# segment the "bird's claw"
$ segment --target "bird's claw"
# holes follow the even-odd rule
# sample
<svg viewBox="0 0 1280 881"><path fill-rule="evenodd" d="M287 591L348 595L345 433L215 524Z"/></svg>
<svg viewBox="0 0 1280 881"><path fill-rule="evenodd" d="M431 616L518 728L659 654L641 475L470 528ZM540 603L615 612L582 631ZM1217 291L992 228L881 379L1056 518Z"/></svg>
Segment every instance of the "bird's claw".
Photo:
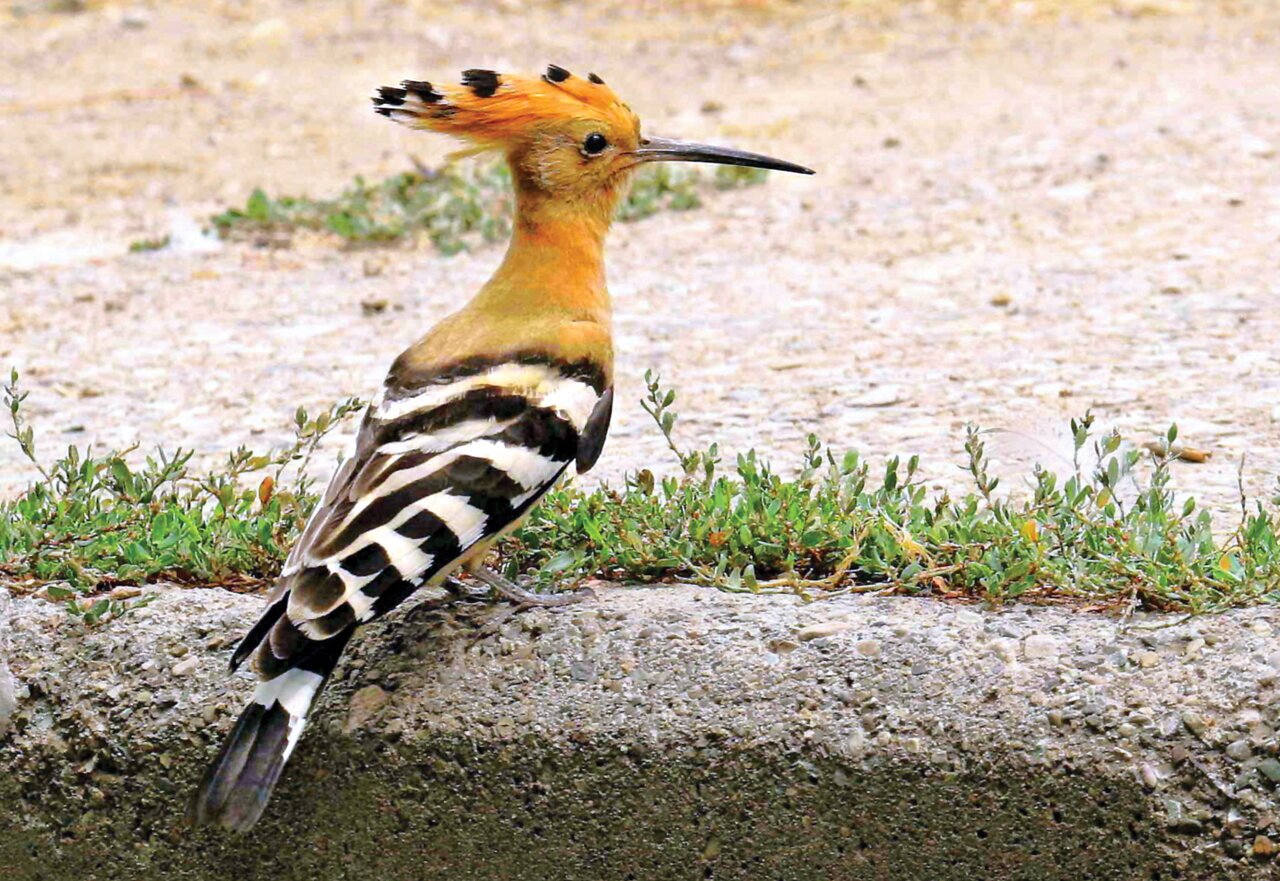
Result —
<svg viewBox="0 0 1280 881"><path fill-rule="evenodd" d="M480 567L473 572L476 578L519 607L553 607L570 605L596 598L595 592L589 588L582 588L571 593L557 594L548 594L531 591L520 586L487 567Z"/></svg>

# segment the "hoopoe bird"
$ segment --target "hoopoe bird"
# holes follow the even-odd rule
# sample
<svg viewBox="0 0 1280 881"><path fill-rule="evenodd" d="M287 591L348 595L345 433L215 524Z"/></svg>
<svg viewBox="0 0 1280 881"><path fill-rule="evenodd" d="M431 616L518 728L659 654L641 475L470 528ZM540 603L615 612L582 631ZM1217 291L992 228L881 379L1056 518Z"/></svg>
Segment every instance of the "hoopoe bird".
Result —
<svg viewBox="0 0 1280 881"><path fill-rule="evenodd" d="M541 77L503 75L487 70L466 70L457 86L411 81L377 90L375 112L405 125L460 137L476 152L495 149L505 155L515 189L516 213L509 250L493 276L465 307L445 318L397 358L359 428L355 452L338 470L282 569L265 612L232 653L232 672L250 658L261 683L201 782L188 814L193 823L245 831L258 821L323 687L356 628L389 612L422 586L444 584L461 568L516 604L556 605L579 598L573 594L545 595L530 592L483 566L488 549L513 528L570 467L586 473L601 456L613 404L611 314L603 260L605 234L635 169L652 161L708 162L812 174L808 168L758 154L642 135L638 118L594 73L582 79L553 64Z"/></svg>

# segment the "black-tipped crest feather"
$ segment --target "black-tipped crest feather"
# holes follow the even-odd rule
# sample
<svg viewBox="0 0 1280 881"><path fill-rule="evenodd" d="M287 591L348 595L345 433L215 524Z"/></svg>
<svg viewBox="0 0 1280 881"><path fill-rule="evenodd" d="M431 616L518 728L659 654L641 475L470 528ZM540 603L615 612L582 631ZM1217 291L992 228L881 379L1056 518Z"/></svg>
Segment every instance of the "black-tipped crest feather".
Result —
<svg viewBox="0 0 1280 881"><path fill-rule="evenodd" d="M466 87L470 88L477 97L484 98L493 97L501 83L500 77L495 71L482 69L469 69L462 72L462 84Z"/></svg>

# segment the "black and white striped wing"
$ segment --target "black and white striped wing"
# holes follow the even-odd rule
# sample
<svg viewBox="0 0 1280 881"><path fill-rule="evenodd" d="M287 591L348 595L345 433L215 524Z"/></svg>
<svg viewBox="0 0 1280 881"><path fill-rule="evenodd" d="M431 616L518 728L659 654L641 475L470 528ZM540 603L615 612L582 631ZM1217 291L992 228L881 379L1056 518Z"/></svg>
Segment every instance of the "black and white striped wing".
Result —
<svg viewBox="0 0 1280 881"><path fill-rule="evenodd" d="M452 374L413 388L390 385L365 416L355 454L339 471L285 566L273 607L236 652L237 663L259 643L258 672L268 677L296 666L320 642L385 613L438 573L449 570L478 543L495 536L516 522L555 482L571 462L584 472L598 457L609 422L612 394L597 377L554 364L509 363Z"/></svg>

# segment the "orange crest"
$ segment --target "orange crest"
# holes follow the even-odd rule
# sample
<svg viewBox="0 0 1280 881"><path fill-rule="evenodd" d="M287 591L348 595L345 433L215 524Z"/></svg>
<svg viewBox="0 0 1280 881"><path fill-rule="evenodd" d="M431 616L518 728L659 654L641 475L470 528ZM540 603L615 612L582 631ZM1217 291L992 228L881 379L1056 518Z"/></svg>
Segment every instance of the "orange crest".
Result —
<svg viewBox="0 0 1280 881"><path fill-rule="evenodd" d="M638 131L638 118L596 74L578 78L563 68L552 64L541 77L501 74L488 70L472 69L463 72L460 85L437 85L429 82L406 80L401 87L381 87L373 101L377 112L407 126L463 137L482 147L512 147L546 127L569 122L599 123L613 130Z"/></svg>

